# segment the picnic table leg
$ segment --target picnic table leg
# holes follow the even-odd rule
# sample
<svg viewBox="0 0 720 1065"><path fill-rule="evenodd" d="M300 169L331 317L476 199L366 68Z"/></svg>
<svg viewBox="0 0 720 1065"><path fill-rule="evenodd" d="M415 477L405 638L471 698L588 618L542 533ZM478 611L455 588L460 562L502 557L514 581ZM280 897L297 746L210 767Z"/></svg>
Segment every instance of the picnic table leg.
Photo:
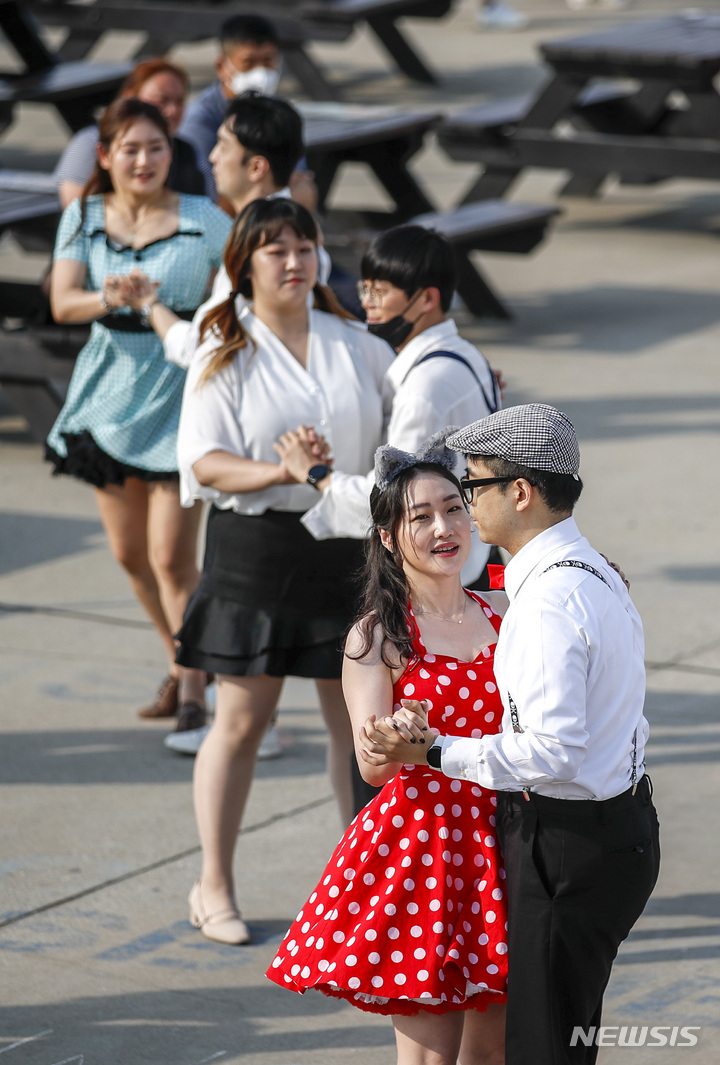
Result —
<svg viewBox="0 0 720 1065"><path fill-rule="evenodd" d="M387 142L371 149L364 149L364 158L397 206L399 219L404 219L436 210L435 206L429 199L407 168L407 161L415 152L422 142L421 135L415 147L415 138L400 141Z"/></svg>
<svg viewBox="0 0 720 1065"><path fill-rule="evenodd" d="M38 443L44 443L61 409L63 400L58 396L55 388L49 387L45 383L29 384L3 381L2 386L3 392L14 409L26 418L33 440Z"/></svg>
<svg viewBox="0 0 720 1065"><path fill-rule="evenodd" d="M518 123L518 128L545 129L550 130L560 118L569 113L572 104L586 83L587 79L577 78L556 74L542 89L524 116Z"/></svg>
<svg viewBox="0 0 720 1065"><path fill-rule="evenodd" d="M477 178L458 203L457 206L474 203L484 200L502 198L517 177L520 173L520 168L516 167L504 169L503 168L487 167L481 175Z"/></svg>
<svg viewBox="0 0 720 1065"><path fill-rule="evenodd" d="M82 61L86 57L102 34L95 30L84 31L77 29L72 29L59 49L58 54L63 61Z"/></svg>
<svg viewBox="0 0 720 1065"><path fill-rule="evenodd" d="M366 19L368 24L402 72L413 80L427 84L437 84L438 80L423 62L398 29L393 18L386 16L374 15Z"/></svg>
<svg viewBox="0 0 720 1065"><path fill-rule="evenodd" d="M606 179L604 175L599 176L595 174L585 174L575 173L565 184L560 191L559 196L593 197L597 195L602 187Z"/></svg>
<svg viewBox="0 0 720 1065"><path fill-rule="evenodd" d="M341 99L341 93L339 89L328 82L320 68L303 48L297 48L283 50L283 59L288 69L312 99L320 101L332 101Z"/></svg>
<svg viewBox="0 0 720 1065"><path fill-rule="evenodd" d="M0 135L11 125L13 118L13 108L11 103L7 102L0 104Z"/></svg>
<svg viewBox="0 0 720 1065"><path fill-rule="evenodd" d="M511 320L512 316L494 292L480 272L470 260L468 251L457 247L455 249L458 271L458 280L457 291L471 313L478 318L489 318L503 320Z"/></svg>
<svg viewBox="0 0 720 1065"><path fill-rule="evenodd" d="M56 60L40 38L34 18L30 12L21 10L19 4L4 3L2 30L4 36L12 46L25 64L29 73L47 68L55 64Z"/></svg>
<svg viewBox="0 0 720 1065"><path fill-rule="evenodd" d="M95 113L98 108L107 106L115 98L116 92L112 91L97 93L91 98L55 102L54 106L74 134L89 125L93 125L95 121Z"/></svg>
<svg viewBox="0 0 720 1065"><path fill-rule="evenodd" d="M323 210L332 184L342 159L332 153L323 153L316 155L309 151L307 155L308 167L313 171L315 182L318 192L318 209Z"/></svg>

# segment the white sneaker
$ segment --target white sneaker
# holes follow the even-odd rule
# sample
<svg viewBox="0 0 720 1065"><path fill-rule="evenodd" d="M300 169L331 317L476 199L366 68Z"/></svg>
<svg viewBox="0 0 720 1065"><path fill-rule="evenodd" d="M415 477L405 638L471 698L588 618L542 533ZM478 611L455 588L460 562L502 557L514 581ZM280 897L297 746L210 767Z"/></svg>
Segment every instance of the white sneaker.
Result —
<svg viewBox="0 0 720 1065"><path fill-rule="evenodd" d="M194 756L198 751L210 729L209 724L201 728L179 732L172 732L164 738L164 745L169 749L177 753Z"/></svg>
<svg viewBox="0 0 720 1065"><path fill-rule="evenodd" d="M257 756L259 760L270 760L281 756L283 752L278 733L275 725L270 725L265 734L258 750Z"/></svg>
<svg viewBox="0 0 720 1065"><path fill-rule="evenodd" d="M477 13L477 21L480 29L499 30L519 30L525 28L529 23L528 17L500 0L487 7L481 7Z"/></svg>

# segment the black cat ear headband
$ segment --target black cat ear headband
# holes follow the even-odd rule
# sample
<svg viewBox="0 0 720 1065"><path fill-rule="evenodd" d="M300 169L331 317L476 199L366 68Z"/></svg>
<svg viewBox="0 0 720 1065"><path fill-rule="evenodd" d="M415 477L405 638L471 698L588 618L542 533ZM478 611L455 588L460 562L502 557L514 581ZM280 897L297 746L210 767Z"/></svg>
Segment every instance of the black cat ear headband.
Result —
<svg viewBox="0 0 720 1065"><path fill-rule="evenodd" d="M377 487L382 493L394 479L404 470L421 463L430 463L440 465L449 472L454 473L457 458L456 453L447 448L445 442L449 435L456 431L456 427L448 427L429 438L416 453L412 454L390 445L381 445L375 453L374 478Z"/></svg>

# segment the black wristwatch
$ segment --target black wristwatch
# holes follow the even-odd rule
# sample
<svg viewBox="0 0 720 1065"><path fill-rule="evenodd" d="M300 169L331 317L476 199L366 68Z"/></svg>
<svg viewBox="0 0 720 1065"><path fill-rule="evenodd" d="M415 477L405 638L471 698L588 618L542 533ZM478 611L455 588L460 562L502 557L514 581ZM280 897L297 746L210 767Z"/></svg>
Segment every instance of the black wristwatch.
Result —
<svg viewBox="0 0 720 1065"><path fill-rule="evenodd" d="M309 471L305 482L314 487L319 491L318 482L324 479L333 470L330 466L323 464L319 464L312 467Z"/></svg>
<svg viewBox="0 0 720 1065"><path fill-rule="evenodd" d="M427 762L430 767L437 770L441 770L441 760L443 747L442 738L438 736L428 750L427 749L426 756Z"/></svg>

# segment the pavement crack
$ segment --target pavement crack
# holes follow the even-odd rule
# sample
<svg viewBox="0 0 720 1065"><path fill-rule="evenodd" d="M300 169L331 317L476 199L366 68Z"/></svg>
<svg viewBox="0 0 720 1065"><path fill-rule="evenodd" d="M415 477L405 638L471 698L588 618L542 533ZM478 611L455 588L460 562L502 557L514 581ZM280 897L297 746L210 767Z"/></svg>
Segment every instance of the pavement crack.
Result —
<svg viewBox="0 0 720 1065"><path fill-rule="evenodd" d="M646 669L653 672L666 671L685 672L683 673L712 676L720 676L720 668L694 665L673 661L667 662L646 662Z"/></svg>
<svg viewBox="0 0 720 1065"><path fill-rule="evenodd" d="M199 844L113 878L108 879L85 889L0 920L1 929L97 893L105 889L136 878L200 853L201 849ZM241 829L239 836L248 835L309 811L317 809L332 802L334 797L327 795L280 813L274 814L265 820Z"/></svg>
<svg viewBox="0 0 720 1065"><path fill-rule="evenodd" d="M148 621L131 619L125 619L108 615L98 614L91 611L83 611L67 608L39 605L19 604L0 602L0 613L28 614L61 617L82 621L90 621L106 625L147 630L153 628L152 623Z"/></svg>

